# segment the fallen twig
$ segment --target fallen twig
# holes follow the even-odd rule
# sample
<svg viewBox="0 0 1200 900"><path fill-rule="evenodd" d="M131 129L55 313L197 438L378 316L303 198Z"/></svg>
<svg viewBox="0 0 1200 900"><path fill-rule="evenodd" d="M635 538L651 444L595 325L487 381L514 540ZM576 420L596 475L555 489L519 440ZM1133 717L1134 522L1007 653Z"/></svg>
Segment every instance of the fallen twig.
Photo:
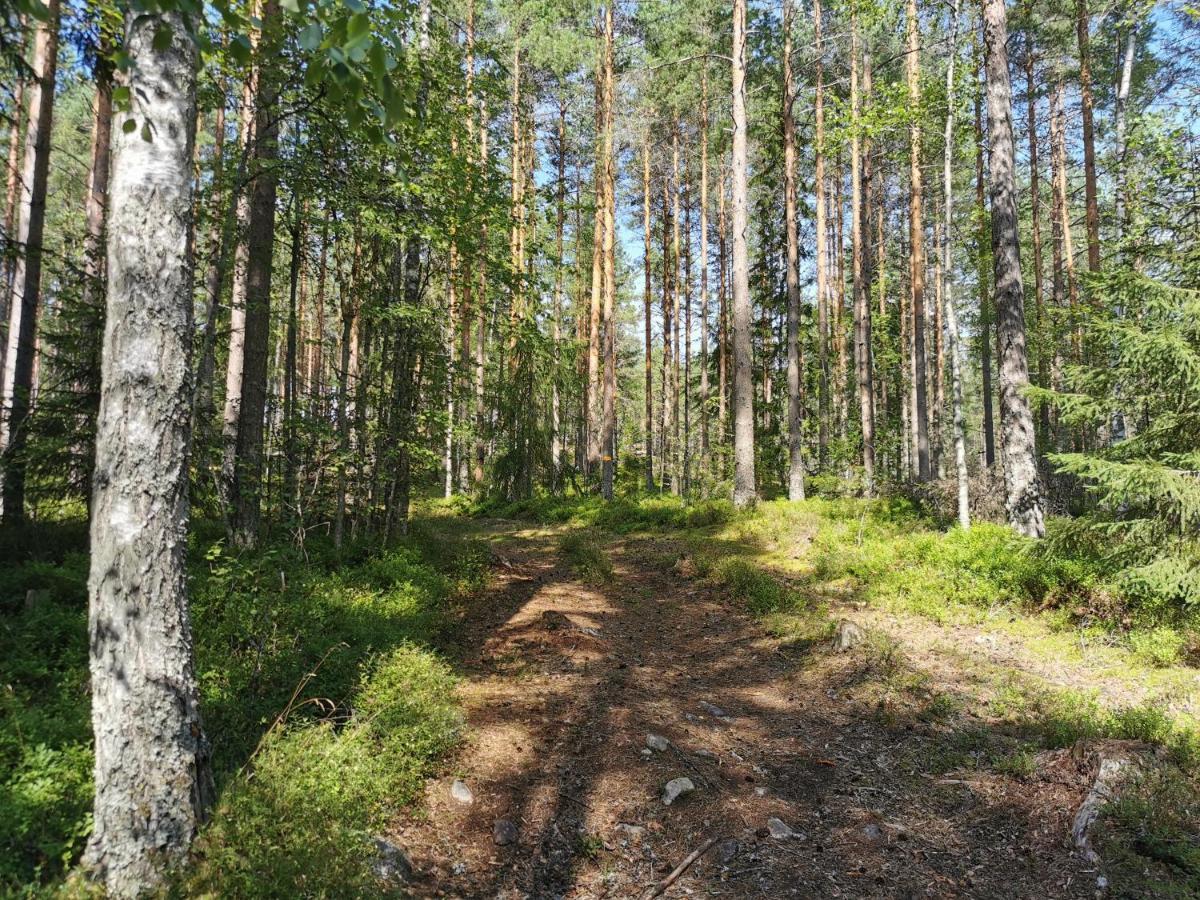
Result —
<svg viewBox="0 0 1200 900"><path fill-rule="evenodd" d="M650 900L661 895L694 863L718 841L718 836L714 835L708 839L699 847L691 852L669 875L650 888L643 896L642 900Z"/></svg>

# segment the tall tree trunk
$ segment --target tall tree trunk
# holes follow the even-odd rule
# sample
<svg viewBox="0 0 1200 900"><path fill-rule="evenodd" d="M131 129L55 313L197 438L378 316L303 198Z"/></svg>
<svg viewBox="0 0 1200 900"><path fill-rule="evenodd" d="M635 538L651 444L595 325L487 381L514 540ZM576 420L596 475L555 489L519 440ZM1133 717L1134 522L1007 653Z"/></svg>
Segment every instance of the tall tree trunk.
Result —
<svg viewBox="0 0 1200 900"><path fill-rule="evenodd" d="M186 574L192 294L191 237L196 50L180 13L127 13L124 49L131 59L129 116L140 128L115 134L107 262L109 284L103 354L103 385L98 419L96 477L90 537L89 622L92 717L95 741L93 827L84 861L113 897L139 897L163 889L167 869L183 861L214 794L209 762L209 747L201 725L188 605ZM140 131L152 123L155 140L144 140ZM164 47L158 36L165 31L172 36Z"/></svg>
<svg viewBox="0 0 1200 900"><path fill-rule="evenodd" d="M276 104L277 87L270 66L260 66L254 111L254 151L250 169L249 210L246 239L245 328L241 386L231 490L232 538L236 546L253 546L258 540L262 484L264 415L266 402L268 353L270 336L270 301L274 248L275 209L277 177L274 166L277 153L278 118ZM262 9L263 40L258 49L263 58L269 58L278 46L279 8L277 0L265 0Z"/></svg>
<svg viewBox="0 0 1200 900"><path fill-rule="evenodd" d="M1066 118L1064 104L1064 85L1060 68L1056 76L1051 95L1051 108L1050 113L1052 162L1057 211L1059 216L1058 233L1062 245L1061 258L1064 272L1067 301L1069 334L1072 351L1071 356L1073 361L1080 362L1082 358L1082 341L1079 308L1079 285L1075 262L1075 254L1071 226L1069 191L1067 180L1066 134Z"/></svg>
<svg viewBox="0 0 1200 900"><path fill-rule="evenodd" d="M924 300L925 266L923 213L923 189L921 165L921 126L916 112L921 104L919 27L916 0L907 0L906 9L907 40L906 45L906 70L910 110L914 111L910 126L910 271L912 357L913 381L915 390L913 414L918 481L926 481L931 477L928 423L928 407L926 375L925 320Z"/></svg>
<svg viewBox="0 0 1200 900"><path fill-rule="evenodd" d="M481 251L478 258L477 287L474 293L476 309L476 333L474 367L474 463L472 471L472 483L476 493L482 492L486 457L485 427L486 421L485 382L487 354L486 339L488 298L487 287L487 262L488 230L486 222L481 225L480 242ZM468 123L474 120L474 97L472 91L474 71L475 0L469 0L466 40L467 48L467 71ZM479 152L478 162L481 171L486 169L488 162L488 127L485 100L481 95L478 102Z"/></svg>
<svg viewBox="0 0 1200 900"><path fill-rule="evenodd" d="M1127 144L1128 120L1128 103L1132 85L1132 76L1135 58L1138 23L1130 12L1131 19L1125 25L1124 43L1121 66L1116 87L1115 131L1116 205L1116 219L1119 237L1123 243L1128 237L1130 204L1128 185Z"/></svg>
<svg viewBox="0 0 1200 900"><path fill-rule="evenodd" d="M815 213L817 332L816 339L818 355L818 466L823 469L828 461L830 402L828 258L825 188L824 75L823 17L821 0L813 0L814 48L815 53L814 142L814 167Z"/></svg>
<svg viewBox="0 0 1200 900"><path fill-rule="evenodd" d="M692 309L692 260L691 189L687 163L685 159L681 192L683 211L683 313L684 321L682 402L683 406L682 477L684 493L690 495L692 489L691 454L692 442L691 419L692 398L691 383Z"/></svg>
<svg viewBox="0 0 1200 900"><path fill-rule="evenodd" d="M1025 0L1025 11L1031 26L1025 29L1024 64L1026 83L1026 98L1031 214L1035 311L1035 333L1038 339L1037 360L1038 385L1044 388L1049 386L1046 361L1049 337L1045 330L1043 278L1043 254L1041 228L1041 207L1039 153L1037 121L1037 95L1032 20L1032 0ZM1043 403L1040 413L1040 424L1043 442L1049 437L1049 406Z"/></svg>
<svg viewBox="0 0 1200 900"><path fill-rule="evenodd" d="M194 430L200 433L210 431L215 410L213 394L215 375L216 323L220 304L220 296L224 283L237 206L236 199L223 201L224 179L223 175L226 120L225 100L222 96L214 118L213 173L210 195L210 214L208 248L208 267L205 280L205 319L201 336L200 357L197 370L193 408ZM246 152L239 155L237 184L244 178Z"/></svg>
<svg viewBox="0 0 1200 900"><path fill-rule="evenodd" d="M602 434L602 496L611 500L614 493L616 420L615 402L616 386L616 336L617 326L615 314L616 290L615 245L614 97L614 3L610 0L605 9L604 70L604 122L603 153L605 190L603 255L605 346Z"/></svg>
<svg viewBox="0 0 1200 900"><path fill-rule="evenodd" d="M566 124L567 106L565 100L560 100L557 133L557 180L555 234L555 250L556 258L554 295L552 317L553 363L551 410L551 445L552 489L558 489L562 464L562 452L563 446L561 422L560 374L561 358L561 322L564 286L564 238L566 185L565 174L566 152Z"/></svg>
<svg viewBox="0 0 1200 900"><path fill-rule="evenodd" d="M591 289L588 324L587 363L585 390L585 433L587 437L586 475L594 477L599 471L601 452L601 437L599 427L601 398L599 389L600 379L601 336L600 329L603 298L603 244L605 171L600 149L604 127L604 89L602 72L598 72L595 85L594 110L597 146L594 155L593 181L594 187L594 205ZM598 44L603 38L603 31L598 28ZM599 69L603 66L602 52L598 57Z"/></svg>
<svg viewBox="0 0 1200 900"><path fill-rule="evenodd" d="M681 442L681 368L682 352L680 336L681 327L680 302L680 276L681 272L680 235L681 201L682 186L679 161L679 123L677 119L672 126L672 178L674 186L672 197L673 207L671 220L672 230L671 258L672 262L672 291L671 295L672 313L672 329L670 337L672 345L671 393L673 431L671 443L672 493L679 495L684 487L681 466L682 449Z"/></svg>
<svg viewBox="0 0 1200 900"><path fill-rule="evenodd" d="M297 492L297 481L298 457L296 400L298 391L298 331L299 325L298 296L301 284L304 234L304 205L299 196L293 196L292 201L294 205L290 247L288 311L285 340L285 355L283 379L284 481L283 491L284 503L293 505L298 513Z"/></svg>
<svg viewBox="0 0 1200 900"><path fill-rule="evenodd" d="M29 121L26 129L17 230L18 255L14 267L3 376L0 380L0 479L2 483L2 518L5 523L21 523L24 517L26 428L34 387L37 321L40 298L46 199L58 47L59 0L48 0L45 20L39 23L34 41L33 78L29 87Z"/></svg>
<svg viewBox="0 0 1200 900"><path fill-rule="evenodd" d="M951 400L957 486L957 508L959 525L965 529L970 528L969 494L969 474L967 466L962 364L960 356L960 336L956 309L952 295L953 279L952 233L954 219L953 162L956 97L955 71L958 53L959 15L959 0L953 0L952 24L946 80L947 111L944 139L943 174L944 220L941 236L941 275L943 280L942 297L951 373Z"/></svg>
<svg viewBox="0 0 1200 900"><path fill-rule="evenodd" d="M732 139L732 187L731 191L733 255L732 273L733 291L732 311L733 350L734 476L733 501L737 507L746 507L757 500L755 469L755 438L754 434L752 317L749 283L747 237L747 197L748 191L746 85L746 0L733 0L732 101L733 134Z"/></svg>
<svg viewBox="0 0 1200 900"><path fill-rule="evenodd" d="M991 343L993 330L992 307L989 296L990 276L987 265L989 241L989 230L985 200L984 155L981 102L982 91L976 94L974 116L976 155L976 253L980 316L980 354L982 385L984 463L989 469L995 465L995 434L993 402Z"/></svg>
<svg viewBox="0 0 1200 900"><path fill-rule="evenodd" d="M719 182L718 215L718 440L723 445L726 441L726 430L729 384L729 356L727 271L726 171L722 164Z"/></svg>
<svg viewBox="0 0 1200 900"><path fill-rule="evenodd" d="M236 474L238 433L240 424L245 356L245 340L249 262L249 224L253 183L243 183L248 175L257 171L256 155L257 139L255 131L258 114L261 71L259 48L261 29L252 29L249 37L252 47L253 61L243 86L239 125L240 158L234 205L234 229L238 242L235 249L230 302L230 329L225 378L225 392L222 419L222 462L220 482L228 527L232 527L229 511L235 501L233 493ZM251 8L256 17L261 14L261 0L252 0Z"/></svg>
<svg viewBox="0 0 1200 900"><path fill-rule="evenodd" d="M782 123L784 146L784 169L786 257L787 321L788 442L789 460L788 483L788 499L794 501L805 499L804 478L801 387L802 373L800 334L801 301L799 279L799 257L795 168L796 164L793 77L791 60L792 48L792 0L782 0L784 42L783 59Z"/></svg>
<svg viewBox="0 0 1200 900"><path fill-rule="evenodd" d="M644 417L645 463L645 486L647 491L653 491L655 487L654 464L654 437L652 348L652 283L650 165L650 139L647 131L643 136L642 158L644 281Z"/></svg>
<svg viewBox="0 0 1200 900"><path fill-rule="evenodd" d="M991 192L993 265L1001 352L1000 367L1001 424L1008 519L1016 531L1029 537L1041 537L1044 533L1043 501L1036 463L1033 422L1028 400L1023 393L1029 382L1025 343L1024 298L1020 262L1011 93L1008 64L1005 0L984 0L989 135L989 169Z"/></svg>
<svg viewBox="0 0 1200 900"><path fill-rule="evenodd" d="M699 133L700 155L700 266L701 318L700 341L700 407L701 421L700 446L702 471L706 474L710 471L709 462L709 322L710 318L708 280L709 255L708 238L708 93L707 62L705 62L701 78L701 99Z"/></svg>
<svg viewBox="0 0 1200 900"><path fill-rule="evenodd" d="M1084 158L1087 248L1089 272L1098 272L1101 266L1099 240L1099 213L1093 116L1094 103L1091 79L1090 46L1089 35L1090 19L1087 0L1075 0L1076 22L1079 59L1079 72L1081 103L1082 135Z"/></svg>
<svg viewBox="0 0 1200 900"><path fill-rule="evenodd" d="M95 416L99 401L101 340L103 330L105 230L108 199L113 102L113 68L107 57L112 52L113 37L107 26L102 26L95 70L96 83L87 195L85 206L84 275L80 306L84 315L81 338L83 367L75 391L84 405L79 425L90 439L95 432ZM89 441L84 441L81 484L90 486L94 467L94 450ZM87 495L90 504L90 489Z"/></svg>
<svg viewBox="0 0 1200 900"><path fill-rule="evenodd" d="M862 458L865 493L870 496L874 493L875 475L874 404L872 358L871 354L872 338L871 310L866 260L865 210L866 206L863 184L861 136L860 131L862 122L859 83L860 38L857 11L851 10L851 112L852 118L851 151L852 209L852 264L854 287L854 347L858 401L863 444Z"/></svg>
<svg viewBox="0 0 1200 900"><path fill-rule="evenodd" d="M661 464L661 485L663 490L679 491L671 464L674 447L674 407L672 401L672 373L674 369L672 347L674 312L673 302L676 268L671 249L671 235L673 231L673 221L671 199L671 183L669 175L664 172L663 178L662 253L663 265L662 286L663 290L662 303L663 341L661 382L662 426L660 450Z"/></svg>
<svg viewBox="0 0 1200 900"><path fill-rule="evenodd" d="M846 298L844 223L844 191L845 171L842 152L839 148L834 164L833 189L830 193L831 244L834 249L831 259L831 294L833 345L835 360L833 383L833 393L838 437L845 443L848 435L849 401L848 395L849 381L848 334L845 326Z"/></svg>
<svg viewBox="0 0 1200 900"><path fill-rule="evenodd" d="M21 180L21 155L25 105L26 79L18 76L13 91L13 103L8 138L6 196L2 227L6 239L14 238L18 212L23 192ZM14 265L6 253L0 260L0 338L6 336L13 291ZM7 345L7 340L0 340L0 384L2 384ZM23 34L26 27L26 19L23 15L20 20L20 29Z"/></svg>

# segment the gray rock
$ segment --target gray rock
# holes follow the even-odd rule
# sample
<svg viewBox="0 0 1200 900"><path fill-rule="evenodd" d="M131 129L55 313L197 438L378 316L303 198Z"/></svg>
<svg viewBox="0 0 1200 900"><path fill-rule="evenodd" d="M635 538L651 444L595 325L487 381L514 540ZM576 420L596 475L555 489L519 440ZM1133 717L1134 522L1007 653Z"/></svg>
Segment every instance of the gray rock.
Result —
<svg viewBox="0 0 1200 900"><path fill-rule="evenodd" d="M835 641L838 652L846 652L862 643L866 637L864 630L853 622L843 619L838 623Z"/></svg>
<svg viewBox="0 0 1200 900"><path fill-rule="evenodd" d="M777 839L788 839L796 835L792 828L780 819L775 817L772 817L767 820L767 827L771 837Z"/></svg>
<svg viewBox="0 0 1200 900"><path fill-rule="evenodd" d="M700 701L698 704L700 708L710 715L719 718L727 718L728 714L721 708L707 701Z"/></svg>
<svg viewBox="0 0 1200 900"><path fill-rule="evenodd" d="M863 834L867 840L873 843L877 843L885 839L885 835L882 829L877 825L873 823L866 826L862 830Z"/></svg>
<svg viewBox="0 0 1200 900"><path fill-rule="evenodd" d="M652 733L647 735L645 740L647 747L654 751L663 752L669 749L670 743L665 737Z"/></svg>
<svg viewBox="0 0 1200 900"><path fill-rule="evenodd" d="M404 850L382 837L375 837L373 841L375 850L375 857L371 865L373 873L379 880L387 882L404 882L411 878L413 871L412 865Z"/></svg>
<svg viewBox="0 0 1200 900"><path fill-rule="evenodd" d="M503 819L497 819L494 824L493 834L495 843L500 846L506 846L516 843L518 836L518 831L517 827L513 822Z"/></svg>
<svg viewBox="0 0 1200 900"><path fill-rule="evenodd" d="M669 806L678 798L695 790L695 786L689 777L679 777L668 781L664 787L662 799L663 804Z"/></svg>
<svg viewBox="0 0 1200 900"><path fill-rule="evenodd" d="M457 802L464 805L471 805L474 801L473 793L466 783L459 779L455 779L452 784L450 790L451 797Z"/></svg>
<svg viewBox="0 0 1200 900"><path fill-rule="evenodd" d="M625 839L635 842L639 842L645 836L645 828L639 825L628 823L620 823L616 826L616 830L622 834Z"/></svg>
<svg viewBox="0 0 1200 900"><path fill-rule="evenodd" d="M740 846L737 840L733 839L728 839L719 843L714 850L714 858L719 865L725 866L732 862L736 857L740 851Z"/></svg>

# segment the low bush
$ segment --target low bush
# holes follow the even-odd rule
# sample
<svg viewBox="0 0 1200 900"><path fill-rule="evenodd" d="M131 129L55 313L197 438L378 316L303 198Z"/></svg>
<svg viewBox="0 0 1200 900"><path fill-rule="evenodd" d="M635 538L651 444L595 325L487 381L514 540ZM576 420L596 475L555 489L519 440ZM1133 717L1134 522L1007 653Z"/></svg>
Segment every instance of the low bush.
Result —
<svg viewBox="0 0 1200 900"><path fill-rule="evenodd" d="M217 896L359 895L377 892L370 884L368 837L397 806L413 799L428 769L455 740L459 727L451 672L431 647L448 625L449 597L481 583L487 556L484 547L451 538L434 524L415 523L411 537L386 549L365 539L337 551L325 541L311 541L304 551L276 544L251 553L233 554L204 522L193 528L190 585L202 713L212 746L220 798L213 820L198 842L197 864L187 876L186 891ZM0 572L0 754L0 894L52 882L77 860L90 830L92 756L87 667L86 557L58 549L45 557L7 558Z"/></svg>
<svg viewBox="0 0 1200 900"><path fill-rule="evenodd" d="M559 550L578 576L587 582L602 583L611 580L613 576L613 567L601 544L599 537L594 531L583 529L570 531L559 539Z"/></svg>

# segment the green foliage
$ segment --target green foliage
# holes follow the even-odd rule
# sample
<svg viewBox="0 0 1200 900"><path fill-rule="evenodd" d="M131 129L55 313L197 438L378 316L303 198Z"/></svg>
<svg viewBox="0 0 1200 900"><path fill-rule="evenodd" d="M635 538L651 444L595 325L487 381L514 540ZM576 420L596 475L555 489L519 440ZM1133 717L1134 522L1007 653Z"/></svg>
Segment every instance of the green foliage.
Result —
<svg viewBox="0 0 1200 900"><path fill-rule="evenodd" d="M196 527L191 555L192 611L205 727L212 739L220 798L214 819L198 845L199 859L185 890L228 896L373 894L367 838L397 807L414 799L431 765L455 740L461 726L449 668L429 647L446 630L448 597L480 584L487 556L484 547L451 537L436 521L414 523L413 533L403 544L381 548L365 540L336 552L330 544L310 541L305 552L279 544L236 556ZM78 858L90 828L92 753L87 688L86 556L64 549L79 532L73 524L54 529L34 525L45 544L41 558L29 558L39 543L3 530L0 540L28 548L0 570L0 890L55 878Z"/></svg>
<svg viewBox="0 0 1200 900"><path fill-rule="evenodd" d="M1179 662L1187 640L1178 630L1169 627L1161 626L1145 631L1136 631L1130 635L1130 646L1134 657L1146 665L1163 668L1173 666Z"/></svg>
<svg viewBox="0 0 1200 900"><path fill-rule="evenodd" d="M1189 898L1200 895L1200 831L1196 824L1200 819L1200 785L1194 777L1169 766L1139 776L1122 789L1119 796L1107 804L1097 829L1096 843L1104 861L1113 896L1123 898L1152 896L1166 898Z"/></svg>
<svg viewBox="0 0 1200 900"><path fill-rule="evenodd" d="M610 581L613 576L613 567L602 546L599 536L591 530L582 529L568 532L559 539L559 550L579 577L588 582L599 583Z"/></svg>
<svg viewBox="0 0 1200 900"><path fill-rule="evenodd" d="M717 527L733 521L737 514L731 502L724 499L705 500L690 505L678 497L660 494L619 496L606 503L596 496L561 496L541 494L530 498L508 503L488 503L475 508L477 514L511 518L528 519L546 524L568 523L599 528L618 534L690 528L700 529Z"/></svg>
<svg viewBox="0 0 1200 900"><path fill-rule="evenodd" d="M752 561L740 556L730 555L718 559L708 570L708 576L711 581L725 588L733 598L741 602L754 614L762 615L787 609L801 608L805 602L799 593Z"/></svg>
<svg viewBox="0 0 1200 900"><path fill-rule="evenodd" d="M1178 619L1200 596L1200 299L1194 292L1177 289L1126 270L1112 270L1090 281L1090 307L1096 311L1088 325L1097 345L1096 365L1068 370L1066 391L1033 391L1035 401L1053 403L1063 421L1091 433L1109 434L1111 439L1083 452L1053 454L1049 457L1059 471L1083 482L1091 499L1083 517L1062 536L1076 544L1090 540L1099 547L1130 605L1147 617L1161 620Z"/></svg>

